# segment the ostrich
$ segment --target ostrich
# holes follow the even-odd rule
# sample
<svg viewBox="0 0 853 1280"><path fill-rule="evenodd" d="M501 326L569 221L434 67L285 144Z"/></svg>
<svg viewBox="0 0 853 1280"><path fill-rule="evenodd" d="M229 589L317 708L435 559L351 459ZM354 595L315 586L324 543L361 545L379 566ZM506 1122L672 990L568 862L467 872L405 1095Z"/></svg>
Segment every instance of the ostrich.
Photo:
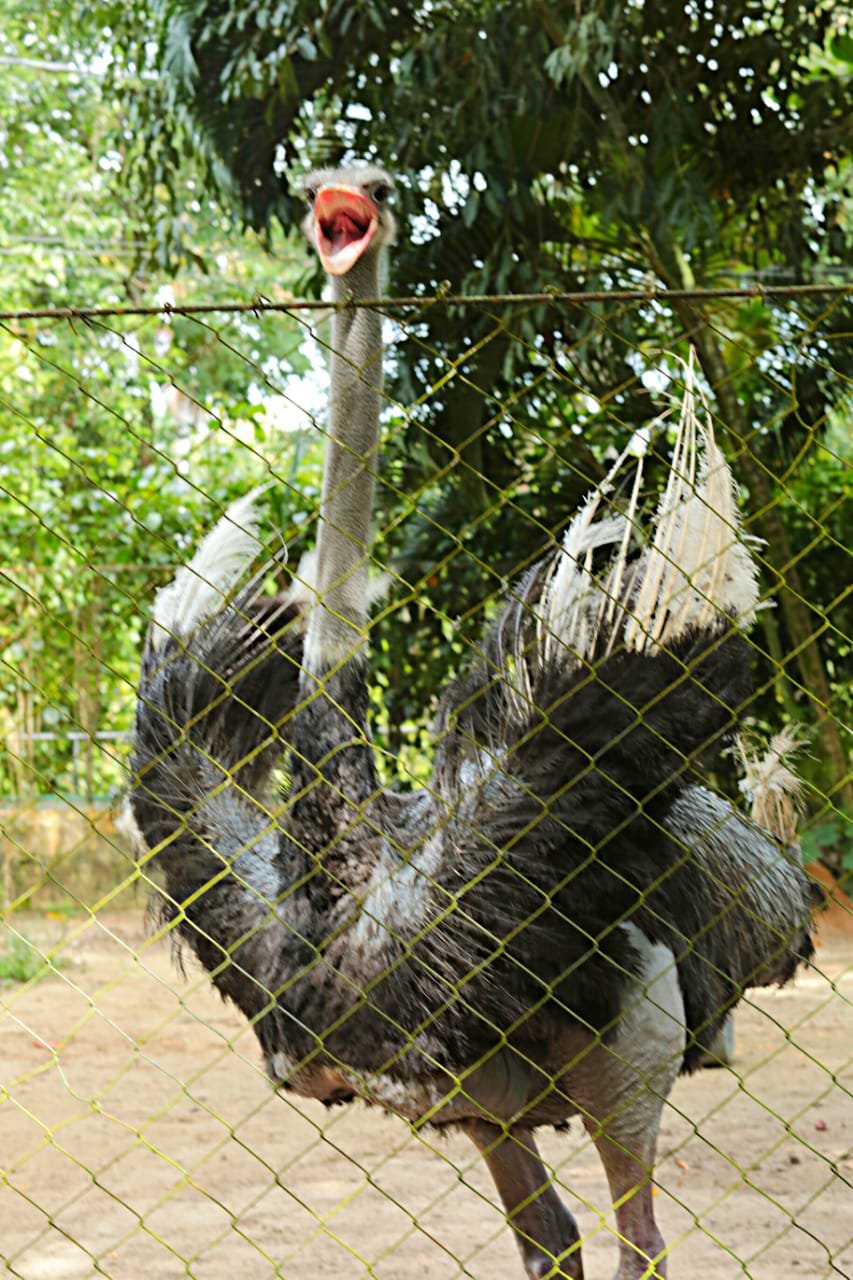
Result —
<svg viewBox="0 0 853 1280"><path fill-rule="evenodd" d="M331 407L315 563L310 590L270 600L259 592L263 571L240 586L262 548L253 494L232 506L155 604L143 660L135 738L132 812L163 878L163 914L253 1026L275 1085L330 1104L362 1098L421 1126L458 1126L487 1161L530 1280L582 1278L581 1233L539 1157L534 1129L579 1116L599 1152L613 1198L619 1241L618 1280L667 1275L666 1249L654 1218L651 1182L661 1110L679 1072L695 1065L746 986L785 982L811 953L809 890L794 850L696 781L695 762L731 734L749 695L746 629L758 601L754 569L739 529L731 475L708 427L699 429L689 386L668 482L640 553L629 552L638 519L641 463L627 515L603 514L615 469L570 522L562 543L513 586L469 671L450 681L439 706L432 782L413 794L394 793L380 784L367 724L367 574L381 404L382 322L371 307L346 305L379 296L382 259L394 235L390 177L373 167L310 175L305 228L327 271L335 299ZM275 791L274 768L285 757L289 776L283 797Z"/></svg>

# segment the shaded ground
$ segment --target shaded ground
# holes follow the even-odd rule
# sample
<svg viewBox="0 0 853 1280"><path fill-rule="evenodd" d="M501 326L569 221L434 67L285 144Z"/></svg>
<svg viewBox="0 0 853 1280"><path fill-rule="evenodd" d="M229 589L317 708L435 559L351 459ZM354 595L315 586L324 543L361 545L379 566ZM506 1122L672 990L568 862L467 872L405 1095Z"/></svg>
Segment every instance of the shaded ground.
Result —
<svg viewBox="0 0 853 1280"><path fill-rule="evenodd" d="M97 1275L116 1280L164 1280L187 1275L203 1280L351 1280L514 1279L521 1269L487 1177L464 1138L414 1138L404 1124L359 1106L332 1111L274 1096L260 1070L253 1037L195 971L184 980L171 963L167 945L146 940L140 912L87 919L14 918L14 926L44 947L57 942L55 972L2 992L6 1007L0 1033L0 1160L7 1179L0 1187L0 1255L10 1275L30 1280L70 1280ZM656 1193L660 1224L672 1248L672 1280L853 1276L853 1012L853 932L843 910L825 926L817 966L784 991L759 993L739 1014L736 1071L706 1071L679 1082L666 1112ZM616 1250L600 1165L577 1125L567 1134L543 1134L542 1147L582 1225L588 1280L612 1276Z"/></svg>

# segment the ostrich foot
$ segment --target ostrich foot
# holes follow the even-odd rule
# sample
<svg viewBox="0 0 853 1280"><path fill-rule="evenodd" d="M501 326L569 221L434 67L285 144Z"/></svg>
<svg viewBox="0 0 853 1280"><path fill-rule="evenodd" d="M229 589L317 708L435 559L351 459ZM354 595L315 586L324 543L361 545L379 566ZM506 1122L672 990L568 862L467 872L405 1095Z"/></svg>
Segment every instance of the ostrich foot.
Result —
<svg viewBox="0 0 853 1280"><path fill-rule="evenodd" d="M667 1273L666 1245L654 1219L652 1186L647 1174L642 1182L643 1173L636 1159L606 1139L598 1137L597 1144L614 1196L616 1224L619 1237L620 1262L614 1280L666 1280Z"/></svg>
<svg viewBox="0 0 853 1280"><path fill-rule="evenodd" d="M531 1130L515 1125L508 1131L485 1121L471 1121L466 1126L467 1132L483 1156L505 1208L508 1220L514 1231L528 1280L584 1280L579 1231L575 1219L560 1199L540 1158Z"/></svg>
<svg viewBox="0 0 853 1280"><path fill-rule="evenodd" d="M619 1240L619 1265L614 1280L667 1280L667 1260L665 1243L654 1218L653 1192L649 1174L653 1152L645 1152L645 1159L641 1159L597 1133L595 1141L607 1174L615 1206L616 1227Z"/></svg>
<svg viewBox="0 0 853 1280"><path fill-rule="evenodd" d="M539 1197L539 1203L534 1213L537 1221L529 1225L519 1222L522 1215L516 1214L511 1220L527 1275L530 1280L585 1280L580 1249L580 1239L576 1221L550 1187L548 1192ZM547 1197L551 1202L548 1208L549 1221L546 1232L542 1232L543 1202ZM531 1225L540 1233L540 1240L547 1234L548 1242L544 1246L536 1243L529 1233Z"/></svg>
<svg viewBox="0 0 853 1280"><path fill-rule="evenodd" d="M660 1256L664 1246L662 1238L658 1237L658 1241L640 1252L633 1249L629 1253L623 1249L619 1267L613 1280L667 1280L666 1258Z"/></svg>

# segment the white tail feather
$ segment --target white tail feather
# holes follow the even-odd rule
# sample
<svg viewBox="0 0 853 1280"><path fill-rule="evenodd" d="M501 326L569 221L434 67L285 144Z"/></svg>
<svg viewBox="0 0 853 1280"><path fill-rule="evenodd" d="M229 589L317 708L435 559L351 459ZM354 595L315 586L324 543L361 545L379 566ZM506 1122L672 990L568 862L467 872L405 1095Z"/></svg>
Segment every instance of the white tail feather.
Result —
<svg viewBox="0 0 853 1280"><path fill-rule="evenodd" d="M637 513L643 473L643 459L642 454L638 459L628 511L626 515L624 534L614 563L608 578L610 593L600 623L610 631L607 652L611 651L616 635L614 622L620 607L631 535L637 524Z"/></svg>
<svg viewBox="0 0 853 1280"><path fill-rule="evenodd" d="M537 626L538 649L545 662L552 660L557 646L573 651L582 661L592 649L599 624L594 616L600 604L600 588L591 574L592 553L596 548L607 545L622 537L625 549L630 536L629 520L633 515L633 506L626 517L619 515L594 520L600 505L612 490L614 479L630 450L631 444L622 453L570 523L564 535L560 554L555 558L542 591L542 605Z"/></svg>
<svg viewBox="0 0 853 1280"><path fill-rule="evenodd" d="M740 788L751 801L751 817L760 825L784 843L791 845L797 843L797 829L803 806L802 797L803 783L790 766L790 759L802 748L803 743L796 731L785 728L771 739L765 752L761 757L750 755L742 740L738 743L745 772Z"/></svg>
<svg viewBox="0 0 853 1280"><path fill-rule="evenodd" d="M255 501L267 486L262 486L231 504L217 523L203 539L190 562L178 570L172 582L157 594L153 611L150 643L156 651L169 636L184 640L202 623L219 611L230 593L256 558L263 544L257 532L261 520Z"/></svg>
<svg viewBox="0 0 853 1280"><path fill-rule="evenodd" d="M692 363L686 366L684 399L675 450L667 486L656 513L652 545L642 560L635 594L623 634L626 646L644 652L674 641L691 626L700 628L710 626L718 614L728 615L745 628L753 622L758 600L756 569L744 539L736 503L734 480L724 457L715 442L710 417L706 412L704 424L697 420Z"/></svg>
<svg viewBox="0 0 853 1280"><path fill-rule="evenodd" d="M605 639L607 654L619 638L634 651L653 652L661 645L674 643L689 627L708 628L722 614L745 628L753 622L758 603L757 572L739 518L732 474L714 438L710 415L697 416L692 359L685 367L685 390L673 457L666 486L654 517L648 549L630 566L627 559L632 531L636 529L643 468L643 457L639 459L626 514L595 518L626 455L626 451L572 521L545 580L537 628L538 650L543 662L554 661L562 649L561 661L570 665L592 660L600 640ZM596 578L592 572L592 551L620 540L609 568Z"/></svg>
<svg viewBox="0 0 853 1280"><path fill-rule="evenodd" d="M601 589L592 576L590 558L594 549L614 542L622 536L625 525L624 516L608 517L593 523L592 517L600 495L594 495L574 518L565 535L562 548L555 560L543 591L542 609L538 623L539 649L546 663L555 657L555 646L567 646L582 658L590 651L595 638Z"/></svg>
<svg viewBox="0 0 853 1280"><path fill-rule="evenodd" d="M303 553L298 568L292 579L286 594L286 600L297 606L303 611L317 604L319 599L317 585L318 575L317 556L315 548Z"/></svg>

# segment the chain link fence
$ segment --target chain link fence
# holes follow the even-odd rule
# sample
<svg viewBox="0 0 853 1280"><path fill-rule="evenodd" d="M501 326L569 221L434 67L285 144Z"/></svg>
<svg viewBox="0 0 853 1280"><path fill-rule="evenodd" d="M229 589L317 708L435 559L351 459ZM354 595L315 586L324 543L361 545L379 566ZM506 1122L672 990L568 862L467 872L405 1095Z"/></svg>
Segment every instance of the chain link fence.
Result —
<svg viewBox="0 0 853 1280"><path fill-rule="evenodd" d="M378 1277L522 1275L507 1211L531 1275L579 1275L573 1248L560 1263L527 1210L547 1216L541 1180L501 1195L500 1143L463 1131L485 1121L525 1160L528 1125L537 1123L545 1173L575 1215L587 1275L603 1274L621 1248L621 1276L853 1276L852 913L843 886L852 866L846 731L850 711L849 514L853 355L849 289L828 286L770 290L382 300L385 374L381 453L363 459L375 485L360 593L371 597L365 707L346 702L354 642L321 674L305 657L320 580L309 554L318 537L328 434L327 357L335 345L327 303L20 313L0 319L0 497L4 548L0 585L3 887L0 1256L13 1277ZM654 696L632 699L601 676L611 651L583 659L589 675L533 704L508 753L496 754L489 696L516 697L547 614L540 564L558 565L570 520L596 489L634 565L670 476L692 350L700 420L707 413L736 481L740 514L758 569L759 610L748 635L752 690L666 777L609 819L563 883L512 859L549 829L542 863L583 829L582 814L554 835L561 797L581 779L613 769L594 753L568 770L561 707L599 687L582 731L600 715L600 751L623 739L641 763L672 730L654 718L675 687L711 682L702 660L687 660ZM696 1071L664 1086L660 1065L635 1068L634 1092L665 1095L656 1157L641 1160L614 1127L613 1146L634 1162L614 1212L599 1156L624 1087L598 1116L565 1093L572 1069L603 1043L618 1061L633 1005L596 1027L584 1022L570 984L626 959L611 940L653 918L672 866L639 883L620 861L620 837L645 855L631 822L648 822L653 840L679 787L690 785L748 812L741 762L730 731L735 721L756 749L784 728L796 737L802 790L797 853L822 891L813 961L784 987L751 987ZM130 777L140 662L154 602L225 512L250 540L256 527L236 502L257 490L256 599L195 563L202 595L215 589L239 636L223 658L218 631L171 635L163 665L181 678L158 705L159 727L140 777ZM460 867L469 844L489 847L475 878L443 881L431 841L445 837L487 771L494 787L515 776L508 760L540 749L549 786L524 786L534 808L518 828L458 829ZM612 577L595 542L587 543L585 590L608 589L607 624L638 607L629 576ZM283 831L308 868L282 886L269 853L261 892L244 866ZM262 915L223 944L213 921L249 883ZM370 882L389 808L405 813L395 855L404 872ZM393 1021L396 1050L355 1078L347 1038L381 1037ZM435 757L456 775L456 800L421 831L416 810L438 794ZM329 936L312 938L309 918L287 915L305 885L312 904L331 898ZM353 793L349 761L365 746L361 714L373 740L374 788ZM268 940L301 948L296 977L257 967ZM303 1025L288 993L315 979L329 1010ZM733 939L776 931L778 901L735 920ZM179 892L155 870L175 853L207 869ZM487 1068L506 1051L506 1090L533 1079L522 1103L504 1108ZM343 804L319 843L300 842L305 803L321 829L327 792ZM405 870L444 895L429 919L411 919L420 891ZM687 911L675 958L708 957ZM759 872L745 880L704 931L762 889ZM202 707L187 694L186 661L212 680ZM291 1019L292 1062L270 1029L279 1008ZM376 973L369 957L386 933L402 950ZM619 970L660 1013L664 987ZM670 855L688 877L697 855L688 832ZM575 1030L556 1072L551 1051L563 1017ZM365 847L365 872L341 871L354 840ZM197 776L181 790L182 750L198 755ZM328 1106L361 1091L385 1107ZM145 846L136 823L159 786ZM298 1089L270 1086L257 1037L280 1079ZM545 948L551 967L530 972L530 947ZM416 1012L434 999L429 1046ZM214 849L209 812L218 812L225 836ZM609 733L614 698L631 712ZM743 825L731 856L752 857ZM328 728L337 715L352 721L345 739ZM343 1012L336 982L343 973L351 996ZM667 1037L653 1016L640 1038ZM260 997L234 996L244 977ZM494 918L477 914L481 886ZM491 1048L474 1029L490 1018ZM573 959L558 963L563 929ZM651 1212L666 1246L648 1236ZM376 386L367 365L354 378Z"/></svg>

